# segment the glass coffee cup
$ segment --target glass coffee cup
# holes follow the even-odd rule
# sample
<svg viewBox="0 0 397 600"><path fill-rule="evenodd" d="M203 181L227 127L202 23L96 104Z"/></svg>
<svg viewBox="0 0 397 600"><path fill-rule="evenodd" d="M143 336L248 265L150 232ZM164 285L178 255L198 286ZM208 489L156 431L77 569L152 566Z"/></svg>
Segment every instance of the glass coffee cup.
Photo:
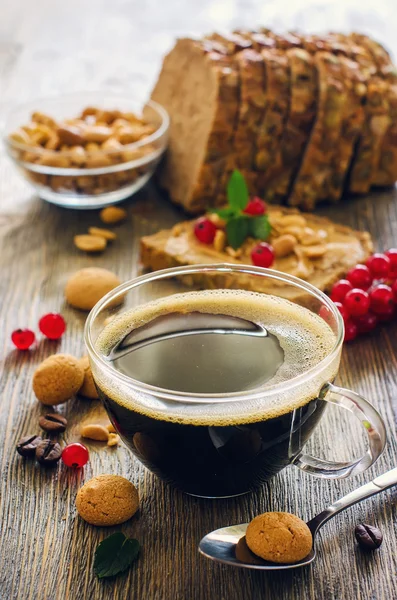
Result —
<svg viewBox="0 0 397 600"><path fill-rule="evenodd" d="M326 295L302 280L270 269L222 264L173 268L142 276L120 286L105 296L94 308L87 319L85 335L93 376L101 399L117 432L139 460L161 479L192 495L213 498L237 496L252 491L290 464L318 477L341 478L363 472L378 459L386 443L385 425L375 408L357 393L333 385L338 372L344 334L343 320L338 310ZM346 462L327 461L304 453L304 447L323 415L328 402L348 410L361 421L369 446L363 457Z"/></svg>

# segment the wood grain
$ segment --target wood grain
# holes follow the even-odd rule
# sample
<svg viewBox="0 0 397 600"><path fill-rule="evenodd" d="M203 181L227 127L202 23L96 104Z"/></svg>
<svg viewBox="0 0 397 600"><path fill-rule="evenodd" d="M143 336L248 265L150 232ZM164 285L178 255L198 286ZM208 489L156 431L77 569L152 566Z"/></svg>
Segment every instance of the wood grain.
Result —
<svg viewBox="0 0 397 600"><path fill-rule="evenodd" d="M15 444L22 435L37 431L40 409L30 388L34 367L49 354L59 351L80 355L84 352L82 333L85 315L64 305L63 288L69 274L84 266L95 265L113 269L125 280L137 274L139 237L175 222L181 216L152 186L126 204L130 219L117 229L120 238L100 257L88 257L73 248L73 236L100 222L97 213L65 211L38 200L15 172L3 153L0 157L0 350L1 362L0 385L0 600L208 600L270 599L289 600L392 600L397 597L396 491L389 491L346 512L324 527L317 562L307 569L271 575L235 570L215 564L199 556L196 547L202 535L219 526L246 521L263 510L290 510L307 520L338 497L396 464L397 352L396 324L390 325L345 349L339 382L363 394L376 405L386 420L389 437L388 449L376 465L362 477L336 482L313 479L292 467L284 471L258 493L232 500L210 501L191 498L162 484L143 468L125 448L103 449L91 444L91 461L81 474L60 468L48 472L15 454ZM397 10L392 0L380 2L376 13L352 0L342 2L259 3L249 0L201 0L200 7L171 0L165 3L94 0L61 2L14 0L3 7L0 28L0 120L8 105L55 91L124 87L144 97L154 81L161 57L177 35L261 24L321 29L325 21L329 29L350 29L352 24L385 40L393 48ZM124 474L138 486L142 501L140 513L120 528L93 528L77 517L74 505L75 494L84 479L105 472ZM397 194L393 190L320 211L325 215L372 233L380 249L397 244ZM140 539L143 549L140 559L128 572L113 581L98 581L91 570L96 543L117 529ZM310 446L315 453L340 458L362 453L362 438L347 416L330 409ZM9 340L12 330L23 325L36 329L39 317L48 311L62 311L69 329L60 344L40 341L36 350L25 354L13 351ZM354 525L362 520L380 525L384 533L384 546L373 555L364 555L357 549L353 536ZM76 439L79 423L97 407L79 398L62 408L71 424L65 440Z"/></svg>

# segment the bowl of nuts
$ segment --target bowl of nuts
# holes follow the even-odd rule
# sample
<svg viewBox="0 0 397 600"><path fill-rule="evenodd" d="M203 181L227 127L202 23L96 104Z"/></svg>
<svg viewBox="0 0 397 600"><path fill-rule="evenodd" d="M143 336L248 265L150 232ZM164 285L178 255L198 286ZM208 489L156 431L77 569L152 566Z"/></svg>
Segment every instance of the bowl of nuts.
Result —
<svg viewBox="0 0 397 600"><path fill-rule="evenodd" d="M121 201L138 191L152 176L166 148L168 138L169 120L168 114L162 106L152 101L143 104L125 94L90 92L37 100L15 108L9 113L5 127L5 145L9 155L25 178L35 189L40 197L50 202L67 208L82 209L98 208Z"/></svg>

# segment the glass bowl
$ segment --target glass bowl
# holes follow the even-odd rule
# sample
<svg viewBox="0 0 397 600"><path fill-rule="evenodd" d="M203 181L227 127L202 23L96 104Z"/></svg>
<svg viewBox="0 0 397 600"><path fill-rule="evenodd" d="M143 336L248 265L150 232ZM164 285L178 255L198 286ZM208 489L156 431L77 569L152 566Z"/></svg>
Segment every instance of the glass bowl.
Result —
<svg viewBox="0 0 397 600"><path fill-rule="evenodd" d="M167 146L169 125L169 117L167 111L160 105L153 101L142 102L126 94L91 92L86 92L35 100L17 107L8 114L4 132L4 142L8 153L24 177L34 188L39 196L43 199L66 208L83 209L95 209L119 202L132 195L145 185L154 172ZM123 144L122 149L95 149L88 152L90 167L80 166L72 150L59 151L48 149L40 145L32 145L8 136L31 122L32 113L39 111L44 117L41 130L46 131L45 117L49 116L57 121L77 118L86 107L95 107L104 111L120 111L124 113L133 113L144 120L155 131L146 137L132 143ZM34 135L40 135L40 131Z"/></svg>

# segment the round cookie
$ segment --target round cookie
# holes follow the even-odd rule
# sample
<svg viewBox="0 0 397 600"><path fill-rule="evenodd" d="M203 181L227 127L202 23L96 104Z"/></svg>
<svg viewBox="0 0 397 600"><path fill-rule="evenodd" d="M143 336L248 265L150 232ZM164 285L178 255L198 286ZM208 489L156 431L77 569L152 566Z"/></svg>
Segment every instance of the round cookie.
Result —
<svg viewBox="0 0 397 600"><path fill-rule="evenodd" d="M64 402L68 400L78 392L82 385L84 380L84 370L75 357L65 354L58 354L50 356L41 363L36 369L33 376L33 390L38 400L46 405L56 405Z"/></svg>
<svg viewBox="0 0 397 600"><path fill-rule="evenodd" d="M246 541L249 548L253 553L265 560L277 563L294 563L306 557L310 552L312 548L312 535L308 527L305 522L295 515L289 513L279 512L268 512L260 515L255 518L249 523L246 533Z"/></svg>
<svg viewBox="0 0 397 600"><path fill-rule="evenodd" d="M84 378L83 383L78 392L78 394L90 399L98 399L98 393L96 388L94 382L88 356L84 356L78 361L84 370Z"/></svg>
<svg viewBox="0 0 397 600"><path fill-rule="evenodd" d="M73 274L69 279L65 288L65 296L68 303L74 307L83 310L91 310L100 299L106 294L121 284L120 279L113 273L107 269L92 267L82 269ZM120 299L109 306L111 306L122 303Z"/></svg>
<svg viewBox="0 0 397 600"><path fill-rule="evenodd" d="M76 499L76 507L79 514L84 520L93 525L102 526L111 526L123 523L129 519L135 514L139 507L139 501L138 492L134 485L126 479L118 475L103 474L95 477L85 483L78 493Z"/></svg>

